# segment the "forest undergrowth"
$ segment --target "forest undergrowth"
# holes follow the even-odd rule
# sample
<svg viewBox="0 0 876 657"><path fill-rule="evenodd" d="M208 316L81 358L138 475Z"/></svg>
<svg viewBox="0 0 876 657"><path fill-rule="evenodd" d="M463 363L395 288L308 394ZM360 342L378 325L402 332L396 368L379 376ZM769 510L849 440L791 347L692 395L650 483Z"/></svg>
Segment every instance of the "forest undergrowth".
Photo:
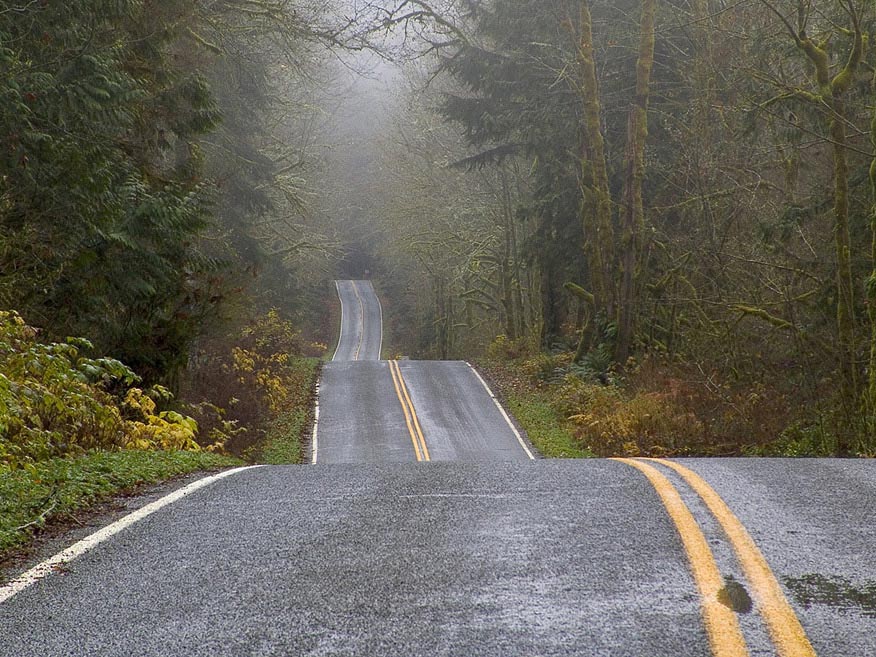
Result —
<svg viewBox="0 0 876 657"><path fill-rule="evenodd" d="M522 341L511 341L500 335L477 364L491 376L507 405L529 435L531 442L547 457L610 456L828 456L833 453L837 439L825 428L832 425L826 411L800 403L800 393L777 384L721 381L716 371L706 372L699 366L677 362L665 357L650 356L638 361L630 360L623 372L595 353L575 364L572 351L559 349L551 353L539 352Z"/></svg>
<svg viewBox="0 0 876 657"><path fill-rule="evenodd" d="M139 377L119 360L89 357L90 342L74 337L63 343L43 341L38 330L13 311L0 312L0 554L24 544L47 526L73 521L77 513L112 495L186 473L248 463L301 463L304 433L309 420L320 354L325 346L303 341L292 325L273 310L225 337L209 340L193 356L178 397L162 386L141 387Z"/></svg>

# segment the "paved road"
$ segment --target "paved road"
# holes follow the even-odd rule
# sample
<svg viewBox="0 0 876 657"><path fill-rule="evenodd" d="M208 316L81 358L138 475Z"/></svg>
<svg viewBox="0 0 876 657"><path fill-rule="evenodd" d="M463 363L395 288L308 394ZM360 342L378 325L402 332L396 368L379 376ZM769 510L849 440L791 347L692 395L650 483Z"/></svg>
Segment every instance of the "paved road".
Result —
<svg viewBox="0 0 876 657"><path fill-rule="evenodd" d="M341 323L338 343L333 360L340 361L379 360L383 336L382 313L379 300L370 281L336 281L338 295L342 304Z"/></svg>
<svg viewBox="0 0 876 657"><path fill-rule="evenodd" d="M313 455L315 463L366 463L424 461L492 461L529 460L531 452L492 398L489 390L469 364L459 361L335 362L325 364L320 385L318 437Z"/></svg>
<svg viewBox="0 0 876 657"><path fill-rule="evenodd" d="M526 447L471 367L461 362L379 361L377 332L369 328L371 285L338 283L348 334L323 372L315 466L266 467L235 472L153 512L74 559L0 589L0 657L224 655L404 656L773 657L876 657L876 469L874 461L743 459L531 461ZM360 306L363 323L356 327L349 305Z"/></svg>
<svg viewBox="0 0 876 657"><path fill-rule="evenodd" d="M245 471L209 486L156 513L0 605L0 657L114 656L421 655L507 657L567 655L626 657L706 657L713 654L702 618L699 596L678 533L648 480L628 464L611 461L539 461L512 463L453 463L268 467ZM820 657L863 657L876 654L874 520L872 464L864 461L687 461L708 479L750 529L772 566ZM752 655L775 655L757 612L738 614ZM743 577L730 558L727 541L692 502L723 572Z"/></svg>
<svg viewBox="0 0 876 657"><path fill-rule="evenodd" d="M467 363L460 361L379 361L382 337L382 320L380 303L369 281L336 281L342 308L342 317L339 343L332 362L325 365L320 383L319 418L312 453L313 463L371 463L417 461L491 461L530 460L533 454L478 373Z"/></svg>

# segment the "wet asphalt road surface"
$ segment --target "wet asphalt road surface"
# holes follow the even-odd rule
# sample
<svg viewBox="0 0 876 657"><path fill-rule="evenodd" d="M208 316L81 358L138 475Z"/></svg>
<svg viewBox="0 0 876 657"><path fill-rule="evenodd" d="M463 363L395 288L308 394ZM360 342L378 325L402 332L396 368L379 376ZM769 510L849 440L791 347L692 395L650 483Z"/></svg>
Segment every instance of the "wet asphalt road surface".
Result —
<svg viewBox="0 0 876 657"><path fill-rule="evenodd" d="M652 483L631 464L608 460L564 461L533 460L469 365L459 362L379 361L381 332L373 325L380 308L369 282L338 282L344 326L334 362L326 364L321 384L316 465L263 467L232 474L148 516L0 604L0 657L233 655L494 656L701 657L717 655L715 631L703 618L706 604L724 604L740 627L745 645L727 657L876 657L876 465L872 460L694 459L679 461L706 480L748 529L804 631L811 652L777 648L761 613L763 607L727 536L695 490L665 463L651 463L677 490L726 586L706 601L698 588L682 536ZM431 463L415 462L418 436L428 445Z"/></svg>
<svg viewBox="0 0 876 657"><path fill-rule="evenodd" d="M459 361L406 361L398 364L432 461L501 461L526 460L530 458L513 429L494 402L488 390L467 363ZM324 366L320 387L320 415L316 456L316 463L359 463L408 462L418 460L401 402L393 381L389 363L385 361L349 362L334 361Z"/></svg>
<svg viewBox="0 0 876 657"><path fill-rule="evenodd" d="M512 463L437 463L267 467L242 472L205 488L153 515L0 605L0 654L4 657L217 655L412 655L702 657L712 655L700 615L700 601L676 531L647 480L627 465L611 461L542 461ZM873 477L869 462L763 460L759 461L687 461L718 490L759 542L820 657L876 655ZM752 655L775 655L755 613L741 614ZM723 538L702 522L722 565ZM822 495L810 489L812 481L843 490Z"/></svg>
<svg viewBox="0 0 876 657"><path fill-rule="evenodd" d="M341 323L337 348L332 360L343 361L378 360L381 352L383 335L382 312L379 300L370 281L366 280L352 281L336 281L338 295L341 302Z"/></svg>

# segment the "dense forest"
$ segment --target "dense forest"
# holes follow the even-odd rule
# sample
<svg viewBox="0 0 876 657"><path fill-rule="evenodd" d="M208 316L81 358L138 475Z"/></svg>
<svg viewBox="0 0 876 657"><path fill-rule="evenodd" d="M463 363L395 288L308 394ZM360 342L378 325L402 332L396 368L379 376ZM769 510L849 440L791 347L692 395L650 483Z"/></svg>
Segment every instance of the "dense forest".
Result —
<svg viewBox="0 0 876 657"><path fill-rule="evenodd" d="M320 328L321 284L331 279L340 244L331 226L320 226L310 206L322 164L318 147L332 103L330 46L342 47L343 21L320 3L225 0L207 2L98 0L82 2L0 2L0 309L0 464L13 467L101 448L210 449L244 454L271 433L297 432L305 421L316 357L324 347L302 336L300 327Z"/></svg>
<svg viewBox="0 0 876 657"><path fill-rule="evenodd" d="M495 375L549 396L556 414L595 453L774 453L876 454L876 50L876 6L868 0L436 0L357 1L299 0L85 0L74 2L0 2L0 310L0 435L9 443L72 424L96 423L93 404L76 416L60 388L84 386L120 406L109 422L107 444L139 444L122 436L125 423L168 424L202 445L250 447L239 432L307 403L304 389L333 331L331 279L372 277L387 300L393 356L482 359ZM70 435L15 452L20 460L68 451Z"/></svg>
<svg viewBox="0 0 876 657"><path fill-rule="evenodd" d="M396 135L386 141L385 262L409 281L408 308L420 318L411 342L436 357L466 356L488 349L551 385L568 413L578 419L580 434L610 446L602 452L625 451L614 433L628 435L630 451L733 453L779 441L789 453L871 454L876 446L876 67L872 38L876 29L876 6L862 0L753 0L740 3L572 0L461 0L436 17L425 2L407 2L401 11L419 14L421 39Z"/></svg>

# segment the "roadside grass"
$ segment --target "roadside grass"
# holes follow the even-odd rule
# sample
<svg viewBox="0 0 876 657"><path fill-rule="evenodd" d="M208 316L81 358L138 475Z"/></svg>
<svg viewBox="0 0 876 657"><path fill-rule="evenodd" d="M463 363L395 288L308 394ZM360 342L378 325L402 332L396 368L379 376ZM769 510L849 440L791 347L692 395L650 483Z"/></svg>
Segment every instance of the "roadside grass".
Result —
<svg viewBox="0 0 876 657"><path fill-rule="evenodd" d="M289 409L281 413L267 425L264 437L255 451L255 462L269 465L300 464L306 462L304 452L306 445L306 434L312 422L317 382L323 361L317 358L296 358L293 363L294 376L288 376L288 385L295 390L290 396Z"/></svg>
<svg viewBox="0 0 876 657"><path fill-rule="evenodd" d="M551 396L547 390L542 388L515 370L513 364L492 360L476 362L478 369L487 375L494 390L526 434L530 442L544 458L587 458L594 457L593 453L581 445L574 435L574 426L557 412L551 403Z"/></svg>
<svg viewBox="0 0 876 657"><path fill-rule="evenodd" d="M593 453L581 446L574 437L572 430L554 410L547 399L540 398L540 395L530 393L525 396L512 393L505 396L508 409L524 429L530 441L545 458L585 458L594 457Z"/></svg>
<svg viewBox="0 0 876 657"><path fill-rule="evenodd" d="M269 465L298 464L303 463L303 435L308 422L309 414L301 408L293 412L285 414L270 424L267 436L262 446L260 455L256 462Z"/></svg>
<svg viewBox="0 0 876 657"><path fill-rule="evenodd" d="M78 457L54 458L30 464L26 468L8 469L0 468L0 560L14 549L22 547L49 523L75 519L73 514L114 496L130 491L140 485L156 483L177 476L203 470L214 470L240 465L240 460L207 452L179 451L150 451L125 450L121 451L94 451Z"/></svg>

